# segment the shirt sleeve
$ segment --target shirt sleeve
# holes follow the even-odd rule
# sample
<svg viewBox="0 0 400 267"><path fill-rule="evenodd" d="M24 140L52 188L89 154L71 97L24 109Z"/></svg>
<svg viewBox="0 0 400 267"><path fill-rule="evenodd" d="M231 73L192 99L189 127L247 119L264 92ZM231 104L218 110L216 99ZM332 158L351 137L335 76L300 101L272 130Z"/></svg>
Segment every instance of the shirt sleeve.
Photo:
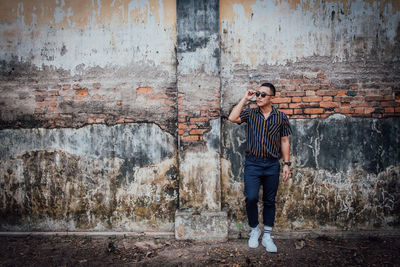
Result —
<svg viewBox="0 0 400 267"><path fill-rule="evenodd" d="M283 115L283 120L281 129L280 133L281 137L286 136L288 136L292 134L292 130L288 119L286 115L284 113Z"/></svg>
<svg viewBox="0 0 400 267"><path fill-rule="evenodd" d="M249 109L245 109L247 110L242 110L240 114L240 118L242 123L245 122L247 123L248 121L250 112Z"/></svg>

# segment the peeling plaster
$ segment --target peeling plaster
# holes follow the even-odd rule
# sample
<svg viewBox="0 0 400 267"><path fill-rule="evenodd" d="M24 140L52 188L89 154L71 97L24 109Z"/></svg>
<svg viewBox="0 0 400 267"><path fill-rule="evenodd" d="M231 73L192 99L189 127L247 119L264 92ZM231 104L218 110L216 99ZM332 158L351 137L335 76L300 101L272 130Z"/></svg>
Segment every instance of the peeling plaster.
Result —
<svg viewBox="0 0 400 267"><path fill-rule="evenodd" d="M350 57L367 56L375 46L395 45L396 29L400 21L400 10L387 1L384 7L380 2L378 7L375 0L368 4L360 0L350 2L345 13L341 14L343 6L340 2L330 1L319 4L313 4L313 9L307 8L309 1L280 1L276 4L272 1L225 1L221 2L221 34L223 55L222 60L224 66L229 70L233 64L243 64L251 66L264 65L284 65L290 62L295 62L314 55L331 57L333 62L344 62ZM385 56L385 49L379 49L380 56ZM364 51L361 55L360 50ZM335 18L332 14L336 14Z"/></svg>
<svg viewBox="0 0 400 267"><path fill-rule="evenodd" d="M175 138L153 124L126 124L115 126L95 125L77 129L21 129L0 131L1 136L0 175L0 229L22 231L30 230L55 231L64 230L103 230L107 229L137 231L172 231L174 226L174 215L178 200L177 155Z"/></svg>
<svg viewBox="0 0 400 267"><path fill-rule="evenodd" d="M118 7L111 5L110 1L97 1L93 7L88 2L66 3L62 0L57 6L43 4L40 8L27 1L20 3L17 10L17 18L12 16L14 8L11 4L1 3L2 11L11 13L4 17L0 26L0 36L4 36L8 32L14 32L14 36L9 36L0 40L0 58L9 62L16 57L22 62L30 62L40 69L46 66L70 71L72 75L79 73L79 66L86 68L95 67L125 66L144 62L161 67L169 71L174 71L174 51L176 35L176 21L170 18L176 18L175 1L143 1L137 2L133 1L128 4L124 2ZM120 21L119 8L127 9L128 21ZM26 12L34 14L32 21L25 21ZM54 20L48 20L47 13L54 9ZM107 15L103 16L103 10ZM163 19L168 16L168 20Z"/></svg>
<svg viewBox="0 0 400 267"><path fill-rule="evenodd" d="M291 144L292 178L285 183L281 179L277 197L276 228L284 230L319 229L325 230L352 229L397 229L400 225L400 177L398 164L400 156L398 132L399 128L399 120L395 118L379 119L367 119L351 118L341 115L334 115L324 120L290 120L294 135L290 136ZM227 121L223 124L222 137L221 178L223 210L227 211L230 219L230 231L239 233L248 229L243 190L243 172L245 149L245 126L233 124ZM260 222L262 222L262 203L260 202Z"/></svg>

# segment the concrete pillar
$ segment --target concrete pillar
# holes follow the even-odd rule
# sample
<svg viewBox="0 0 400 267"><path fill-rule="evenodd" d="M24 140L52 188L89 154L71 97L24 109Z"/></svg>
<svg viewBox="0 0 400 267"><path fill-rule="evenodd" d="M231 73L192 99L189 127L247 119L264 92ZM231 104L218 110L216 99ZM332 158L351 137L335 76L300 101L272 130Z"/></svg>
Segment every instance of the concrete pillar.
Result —
<svg viewBox="0 0 400 267"><path fill-rule="evenodd" d="M175 235L177 239L208 240L226 240L228 232L227 213L221 211L220 156L220 63L219 0L202 1L190 0L183 1L177 0L177 57L178 61L177 74L178 101L179 169L179 208L176 213L175 220Z"/></svg>

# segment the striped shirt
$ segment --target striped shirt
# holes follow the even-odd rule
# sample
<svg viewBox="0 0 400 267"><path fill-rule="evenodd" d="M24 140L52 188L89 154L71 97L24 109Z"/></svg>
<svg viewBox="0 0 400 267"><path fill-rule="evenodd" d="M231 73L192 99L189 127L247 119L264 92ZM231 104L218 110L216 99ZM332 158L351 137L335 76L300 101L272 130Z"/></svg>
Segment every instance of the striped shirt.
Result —
<svg viewBox="0 0 400 267"><path fill-rule="evenodd" d="M247 123L247 139L246 154L252 156L263 158L264 157L281 158L281 137L285 136L289 136L292 132L287 116L284 113L277 110L273 107L268 118L266 119L259 108L252 108L241 111L240 116L241 121Z"/></svg>

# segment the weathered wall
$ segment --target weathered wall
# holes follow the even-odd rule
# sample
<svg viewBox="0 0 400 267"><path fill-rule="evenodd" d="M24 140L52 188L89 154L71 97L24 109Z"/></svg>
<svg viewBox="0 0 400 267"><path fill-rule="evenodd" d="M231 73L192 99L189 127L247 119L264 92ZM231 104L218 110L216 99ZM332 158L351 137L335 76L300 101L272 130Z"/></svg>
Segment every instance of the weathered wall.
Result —
<svg viewBox="0 0 400 267"><path fill-rule="evenodd" d="M293 135L291 140L293 165L292 170L292 179L285 183L281 181L277 199L276 227L283 230L298 229L367 229L382 228L389 229L398 228L400 224L400 182L399 177L400 139L397 133L400 128L400 121L394 118L378 119L369 119L351 118L336 114L324 120L291 120ZM243 177L245 146L245 125L241 126L227 123L224 128L222 143L224 148L222 164L223 204L230 212L230 217L232 221L231 230L237 230L238 225L246 225L246 215L243 203Z"/></svg>
<svg viewBox="0 0 400 267"><path fill-rule="evenodd" d="M398 1L288 1L257 1L221 0L220 5L222 118L226 118L232 108L244 94L246 89L253 88L261 82L268 81L276 84L278 97L274 100L275 105L289 116L294 132L291 138L293 179L286 183L281 182L277 200L277 227L284 230L295 229L342 229L377 228L390 229L399 227L400 210L399 141L398 137L400 106L400 70L399 56L400 46L400 7ZM245 126L236 126L224 119L222 125L222 157L221 161L222 201L223 208L228 211L231 221L230 228L232 232L242 230L247 223L243 202L243 174L245 139Z"/></svg>
<svg viewBox="0 0 400 267"><path fill-rule="evenodd" d="M0 94L1 160L0 197L1 229L16 230L144 230L170 231L174 230L174 214L178 201L176 118L176 0L127 1L123 0L81 1L0 1Z"/></svg>
<svg viewBox="0 0 400 267"><path fill-rule="evenodd" d="M294 162L292 180L280 184L276 227L282 229L399 229L400 158L398 131L400 127L400 6L398 1L350 0L311 1L307 0L222 0L218 1L168 0L23 1L0 1L0 196L1 230L139 230L172 231L177 221L176 233L178 237L204 238L207 234L222 239L226 238L228 212L231 233L243 230L247 224L242 189L245 136L244 127L227 122L226 117L247 89L265 81L273 82L278 90L275 105L289 116L294 131L291 141Z"/></svg>
<svg viewBox="0 0 400 267"><path fill-rule="evenodd" d="M107 230L172 230L177 199L177 186L176 145L174 136L164 132L154 124L122 124L117 126L91 125L76 129L26 129L20 130L8 129L0 132L1 143L0 194L1 198L0 209L1 218L0 225L2 229L13 230Z"/></svg>
<svg viewBox="0 0 400 267"><path fill-rule="evenodd" d="M180 209L219 211L221 207L220 196L220 178L219 163L220 153L219 149L220 131L220 92L219 61L220 54L219 45L219 33L218 0L206 1L178 1L178 10L177 14L178 20L177 57L178 61L177 76L179 98L178 103L178 122L180 169Z"/></svg>
<svg viewBox="0 0 400 267"><path fill-rule="evenodd" d="M0 75L1 85L0 101L2 105L1 120L2 127L55 127L78 127L89 123L104 123L111 124L127 122L150 121L159 123L163 127L174 133L176 105L176 57L175 53L176 33L176 2L167 0L163 1L61 1L27 1L11 2L3 0L1 4L0 45L1 71Z"/></svg>

